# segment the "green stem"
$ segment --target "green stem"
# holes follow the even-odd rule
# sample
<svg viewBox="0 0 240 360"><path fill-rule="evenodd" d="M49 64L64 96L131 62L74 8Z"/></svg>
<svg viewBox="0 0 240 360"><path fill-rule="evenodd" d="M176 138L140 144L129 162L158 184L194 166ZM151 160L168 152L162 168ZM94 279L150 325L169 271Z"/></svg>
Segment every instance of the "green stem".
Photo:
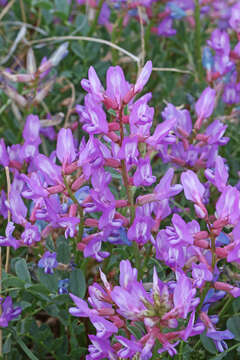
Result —
<svg viewBox="0 0 240 360"><path fill-rule="evenodd" d="M233 301L233 297L229 296L221 310L218 315L221 320L221 316L224 314L228 307L231 303Z"/></svg>
<svg viewBox="0 0 240 360"><path fill-rule="evenodd" d="M202 81L203 71L202 67L201 48L201 30L200 13L200 9L199 0L195 0L195 11L194 15L195 19L195 55L198 74L199 80Z"/></svg>
<svg viewBox="0 0 240 360"><path fill-rule="evenodd" d="M123 14L117 19L117 20L114 26L111 37L111 41L113 44L117 44L118 41L117 41L120 37L122 32L123 26L122 27L124 17ZM117 65L118 61L118 52L117 50L112 48L112 61L113 65Z"/></svg>
<svg viewBox="0 0 240 360"><path fill-rule="evenodd" d="M92 36L96 29L96 28L100 14L101 10L104 0L100 0L98 6L98 7L96 11L95 17L91 25L88 35L90 37Z"/></svg>

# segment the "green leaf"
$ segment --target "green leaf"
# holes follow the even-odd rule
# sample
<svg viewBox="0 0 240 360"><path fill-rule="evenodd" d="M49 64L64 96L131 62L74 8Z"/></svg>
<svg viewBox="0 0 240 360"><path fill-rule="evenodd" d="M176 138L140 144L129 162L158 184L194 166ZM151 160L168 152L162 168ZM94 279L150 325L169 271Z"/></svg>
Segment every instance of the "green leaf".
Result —
<svg viewBox="0 0 240 360"><path fill-rule="evenodd" d="M34 360L39 360L32 352L25 344L20 338L16 338L17 343L19 344L22 349L29 358L29 359Z"/></svg>
<svg viewBox="0 0 240 360"><path fill-rule="evenodd" d="M86 288L86 283L85 279L84 274L81 269L74 269L71 273L69 279L69 286L70 292L79 297L82 298L85 296Z"/></svg>
<svg viewBox="0 0 240 360"><path fill-rule="evenodd" d="M57 248L57 261L64 264L69 264L71 255L70 252L69 245L66 240L65 241L60 243Z"/></svg>
<svg viewBox="0 0 240 360"><path fill-rule="evenodd" d="M51 1L37 1L33 4L36 6L43 9L50 10L54 7L53 6L50 2Z"/></svg>
<svg viewBox="0 0 240 360"><path fill-rule="evenodd" d="M48 290L49 288L50 292L57 292L58 288L58 277L56 273L52 274L45 274L43 269L38 269L37 272L37 276L41 284L42 283Z"/></svg>
<svg viewBox="0 0 240 360"><path fill-rule="evenodd" d="M205 331L204 333L200 334L200 339L204 348L209 352L212 354L216 354L217 352L216 347L213 341L213 340L206 336L206 335Z"/></svg>
<svg viewBox="0 0 240 360"><path fill-rule="evenodd" d="M130 325L128 325L127 328L131 333L132 334L138 339L140 339L142 337L142 333L137 327Z"/></svg>
<svg viewBox="0 0 240 360"><path fill-rule="evenodd" d="M233 316L227 320L227 329L231 331L234 335L236 340L240 340L240 317L238 316Z"/></svg>
<svg viewBox="0 0 240 360"><path fill-rule="evenodd" d="M15 265L15 270L18 277L22 280L27 283L31 283L31 277L25 259L21 259L17 261Z"/></svg>
<svg viewBox="0 0 240 360"><path fill-rule="evenodd" d="M24 286L24 281L14 276L10 276L6 278L2 281L4 289L5 288L11 287L18 288L23 288Z"/></svg>
<svg viewBox="0 0 240 360"><path fill-rule="evenodd" d="M86 59L86 51L85 51L83 46L82 44L77 42L73 42L71 45L71 48L74 54L80 58L82 60Z"/></svg>
<svg viewBox="0 0 240 360"><path fill-rule="evenodd" d="M70 8L68 0L55 0L55 5L57 12L61 13L59 14L64 14L66 18L68 17Z"/></svg>
<svg viewBox="0 0 240 360"><path fill-rule="evenodd" d="M3 345L3 353L6 354L10 352L11 350L12 339L11 338L12 334L10 333L7 337Z"/></svg>

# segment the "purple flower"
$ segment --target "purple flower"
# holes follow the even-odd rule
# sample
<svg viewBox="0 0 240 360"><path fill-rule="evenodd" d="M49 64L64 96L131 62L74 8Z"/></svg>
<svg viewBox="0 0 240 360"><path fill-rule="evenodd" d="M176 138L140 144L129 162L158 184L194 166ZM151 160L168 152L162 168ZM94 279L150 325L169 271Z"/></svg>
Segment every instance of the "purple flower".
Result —
<svg viewBox="0 0 240 360"><path fill-rule="evenodd" d="M168 240L172 246L179 245L192 245L193 243L193 238L188 225L185 222L179 215L175 214L174 214L172 218L172 225L174 226L167 226L166 231L167 237L168 235Z"/></svg>
<svg viewBox="0 0 240 360"><path fill-rule="evenodd" d="M228 33L225 31L221 31L220 29L216 29L212 32L211 37L211 39L207 41L208 45L220 55L229 55L230 51L230 41Z"/></svg>
<svg viewBox="0 0 240 360"><path fill-rule="evenodd" d="M152 136L149 137L146 141L146 143L153 147L157 148L157 146L161 144L165 139L169 133L169 131L173 129L176 123L176 118L171 118L167 120L166 120L157 126Z"/></svg>
<svg viewBox="0 0 240 360"><path fill-rule="evenodd" d="M8 322L18 317L22 310L20 307L17 307L13 308L12 299L10 296L7 296L5 300L3 302L3 298L1 298L2 314L1 312L0 321L0 327L6 327L8 326Z"/></svg>
<svg viewBox="0 0 240 360"><path fill-rule="evenodd" d="M130 87L129 83L125 80L125 77L122 69L118 66L112 67L112 66L108 68L107 73L107 83L106 94L119 109L125 96L129 92L130 88Z"/></svg>
<svg viewBox="0 0 240 360"><path fill-rule="evenodd" d="M101 236L96 236L87 244L84 250L84 257L92 257L96 259L99 262L103 261L104 259L110 255L109 252L103 251L101 251L102 241L102 240Z"/></svg>
<svg viewBox="0 0 240 360"><path fill-rule="evenodd" d="M80 117L79 116L79 121L84 124L83 125L83 130L84 130L90 134L103 134L101 133L107 134L108 132L108 124L105 111L102 108L100 104L97 104L94 100L94 104L90 104L90 103L86 101L89 98L90 94L85 96L85 102L85 106L78 105L76 106L76 110Z"/></svg>
<svg viewBox="0 0 240 360"><path fill-rule="evenodd" d="M194 288L193 288L191 280L181 271L181 272L177 273L177 282L174 290L173 299L175 308L178 312L179 316L185 319L187 316L192 307L196 307L198 304L200 300L199 298L195 298L196 293L196 289Z"/></svg>
<svg viewBox="0 0 240 360"><path fill-rule="evenodd" d="M67 277L66 279L60 280L59 279L58 286L58 293L61 294L68 294L69 280Z"/></svg>
<svg viewBox="0 0 240 360"><path fill-rule="evenodd" d="M63 128L59 131L57 141L56 154L58 158L63 165L64 168L67 165L72 163L76 158L76 154L72 132L70 129L67 129Z"/></svg>
<svg viewBox="0 0 240 360"><path fill-rule="evenodd" d="M231 11L231 16L229 20L229 24L233 30L235 30L238 34L240 31L240 5L238 1L232 8Z"/></svg>
<svg viewBox="0 0 240 360"><path fill-rule="evenodd" d="M0 164L5 167L9 165L9 157L6 147L3 137L2 139L1 137L0 142Z"/></svg>
<svg viewBox="0 0 240 360"><path fill-rule="evenodd" d="M135 186L139 186L141 185L146 186L150 186L156 181L156 177L152 175L152 170L149 157L147 157L143 159L141 157L139 160L138 166L133 178L133 182Z"/></svg>
<svg viewBox="0 0 240 360"><path fill-rule="evenodd" d="M206 265L202 263L198 264L194 264L193 262L192 267L192 276L194 280L194 283L196 287L201 288L204 284L207 281L211 281L213 278L213 276L211 272L207 267Z"/></svg>
<svg viewBox="0 0 240 360"><path fill-rule="evenodd" d="M41 140L39 136L40 128L40 121L37 115L30 114L26 119L26 121L23 132L23 137L26 142L33 144L39 145L41 142Z"/></svg>
<svg viewBox="0 0 240 360"><path fill-rule="evenodd" d="M6 237L0 236L0 246L10 246L14 248L16 250L20 245L19 241L15 239L12 235L13 231L14 231L15 227L13 223L14 222L9 222L7 225L5 232Z"/></svg>
<svg viewBox="0 0 240 360"><path fill-rule="evenodd" d="M199 130L201 127L203 120L211 116L215 106L215 102L216 92L215 90L208 87L202 93L195 105L195 110L198 117L194 127L195 129Z"/></svg>
<svg viewBox="0 0 240 360"><path fill-rule="evenodd" d="M149 59L141 71L139 76L134 87L134 93L136 94L142 90L148 81L150 77L152 70L152 63Z"/></svg>
<svg viewBox="0 0 240 360"><path fill-rule="evenodd" d="M224 163L223 157L217 156L215 162L215 167L214 171L210 169L205 170L204 174L209 181L216 186L219 191L222 192L225 188L227 183L228 177L228 172Z"/></svg>
<svg viewBox="0 0 240 360"><path fill-rule="evenodd" d="M91 66L88 71L88 76L89 80L83 79L81 82L81 84L84 89L85 90L91 93L95 98L99 100L103 100L104 98L104 89L96 73L95 69Z"/></svg>
<svg viewBox="0 0 240 360"><path fill-rule="evenodd" d="M9 205L12 216L13 221L18 224L24 224L26 221L27 212L27 208L24 203L19 193L19 191L18 189L14 189L14 187L12 185L11 190L9 196Z"/></svg>
<svg viewBox="0 0 240 360"><path fill-rule="evenodd" d="M154 224L154 222L152 218L145 213L144 208L137 207L139 208L136 209L136 213L134 221L128 231L128 236L129 240L135 241L139 244L143 245L144 244L152 239L151 230Z"/></svg>
<svg viewBox="0 0 240 360"><path fill-rule="evenodd" d="M171 17L167 17L160 23L159 24L157 30L158 35L163 36L169 37L174 35L176 34L176 30L172 28L173 21Z"/></svg>
<svg viewBox="0 0 240 360"><path fill-rule="evenodd" d="M217 218L219 219L228 221L231 224L236 224L238 220L239 222L240 212L239 205L240 199L240 195L237 189L236 188L229 185L224 189L216 204L216 208Z"/></svg>
<svg viewBox="0 0 240 360"><path fill-rule="evenodd" d="M130 168L132 165L137 165L138 163L138 157L139 153L138 148L138 141L137 137L125 137L123 141L122 146L118 154L118 158L121 159L125 159L127 163L127 164Z"/></svg>
<svg viewBox="0 0 240 360"><path fill-rule="evenodd" d="M162 178L159 183L155 188L153 194L149 194L141 196L139 196L137 200L139 205L142 205L149 202L156 201L161 201L169 198L176 195L181 192L183 187L179 184L171 185L172 180L174 175L174 171L171 167Z"/></svg>
<svg viewBox="0 0 240 360"><path fill-rule="evenodd" d="M203 218L207 215L207 211L203 204L203 196L205 192L205 188L200 182L196 174L191 170L187 170L187 171L181 174L181 180L184 190L185 197L189 200L194 202L195 204L194 206L197 213L199 217Z"/></svg>
<svg viewBox="0 0 240 360"><path fill-rule="evenodd" d="M21 235L21 238L24 244L28 246L35 244L35 242L39 242L41 238L41 236L39 232L38 228L36 225L32 225L29 223L28 222L25 226L25 230L24 231Z"/></svg>
<svg viewBox="0 0 240 360"><path fill-rule="evenodd" d="M58 265L58 263L56 259L56 255L57 255L55 252L53 253L46 251L40 260L39 259L38 266L40 268L44 268L44 272L48 274L53 274L53 269L57 267Z"/></svg>
<svg viewBox="0 0 240 360"><path fill-rule="evenodd" d="M113 333L117 333L118 332L118 328L111 322L107 320L102 317L94 315L91 315L90 318L91 321L95 328L96 328L97 332L96 336L100 338L109 338Z"/></svg>
<svg viewBox="0 0 240 360"><path fill-rule="evenodd" d="M110 341L106 339L102 339L97 337L93 335L89 335L89 339L90 339L92 343L88 348L88 349L90 353L91 354L86 356L86 360L100 360L106 358L110 360L117 360L117 357L114 352L110 344Z"/></svg>
<svg viewBox="0 0 240 360"><path fill-rule="evenodd" d="M120 279L119 277L120 286L127 289L131 288L132 283L136 282L137 280L137 270L136 268L132 268L131 264L129 260L122 260L120 263Z"/></svg>
<svg viewBox="0 0 240 360"><path fill-rule="evenodd" d="M37 169L40 170L48 184L51 185L55 185L61 183L61 172L60 167L55 164L46 156L42 154L38 154L34 159L34 163Z"/></svg>
<svg viewBox="0 0 240 360"><path fill-rule="evenodd" d="M118 351L118 355L120 358L127 359L132 359L136 353L137 353L141 352L142 348L141 344L134 339L128 340L130 339L127 339L122 336L115 336L118 341L123 347Z"/></svg>
<svg viewBox="0 0 240 360"><path fill-rule="evenodd" d="M233 339L234 337L234 335L228 330L222 331L218 331L214 329L214 326L213 329L209 329L206 334L209 338L213 339L214 342L218 351L220 352L224 352L228 347L225 341L223 340L227 339L225 340Z"/></svg>
<svg viewBox="0 0 240 360"><path fill-rule="evenodd" d="M77 317L88 317L96 315L98 315L98 312L94 309L90 309L88 306L87 302L76 296L70 293L70 296L74 302L77 307L71 307L69 310L70 314Z"/></svg>

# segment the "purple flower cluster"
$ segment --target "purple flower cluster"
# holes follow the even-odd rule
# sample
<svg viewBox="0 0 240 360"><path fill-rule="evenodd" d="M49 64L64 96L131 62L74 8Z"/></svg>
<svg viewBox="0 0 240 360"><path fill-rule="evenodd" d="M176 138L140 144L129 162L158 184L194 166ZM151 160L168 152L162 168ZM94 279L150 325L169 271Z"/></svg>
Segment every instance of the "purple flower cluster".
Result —
<svg viewBox="0 0 240 360"><path fill-rule="evenodd" d="M207 42L208 46L203 49L203 65L207 73L207 81L217 87L218 87L218 93L222 95L222 99L224 103L231 106L239 103L240 99L240 85L237 72L237 68L240 55L240 44L239 40L240 28L238 24L240 12L240 2L238 2L231 8L228 20L228 26L224 28L218 28L213 31L210 38ZM238 41L236 45L231 50L230 37L233 32L236 36Z"/></svg>
<svg viewBox="0 0 240 360"><path fill-rule="evenodd" d="M168 103L162 114L163 120L153 129L154 110L150 105L151 93L140 95L151 75L152 64L149 60L140 72L135 84L128 83L120 66L109 66L104 87L93 67L89 68L88 77L80 82L86 93L83 104L76 105L75 111L79 118L78 122L60 130L57 136L56 149L48 156L39 152L41 124L38 116L32 114L27 117L23 132L23 143L7 147L2 139L0 144L1 164L10 169L13 179L8 198L2 190L1 197L1 212L4 217L9 210L12 222L8 222L5 236L1 237L2 245L16 249L21 246L32 247L45 246L44 240L48 235L63 234L71 242L75 253L80 250L85 258L92 258L101 263L110 253L110 246L133 244L140 257L145 253L147 244L153 256L172 270L176 280L164 283L159 279L154 269L153 283L149 285L137 278L137 270L127 261L120 262L120 286L112 286L101 272L104 288L96 283L89 287L89 305L83 300L71 295L78 308L70 309L71 315L89 317L97 331L97 335L90 335L91 343L87 359L120 358L131 358L140 353L140 359L151 359L152 349L159 344L158 353L166 351L172 356L176 355L178 342L207 330L207 335L214 340L219 351L223 351L227 345L224 340L234 336L227 331L219 332L215 326L216 321L208 313L212 303L203 291L206 285L217 294L229 294L234 297L240 297L240 288L224 281L219 266L220 261L239 263L240 192L238 188L228 184L228 169L225 159L219 155L219 148L228 143L228 138L224 136L227 126L213 115L218 96L217 88L206 87L195 104L195 113ZM46 251L37 265L50 275L58 265L56 254ZM151 162L154 157L169 165L160 179ZM140 321L143 326L141 339L129 335L128 326L130 321L133 327ZM78 143L73 130L79 125L88 134ZM187 206L192 207L196 218L187 223L185 215L191 215ZM59 293L68 292L67 281L59 284ZM14 234L15 224L23 228L21 235ZM187 205L177 204L180 193ZM119 180L125 191L119 192ZM134 193L141 186L141 194ZM168 218L168 225L161 224Z"/></svg>

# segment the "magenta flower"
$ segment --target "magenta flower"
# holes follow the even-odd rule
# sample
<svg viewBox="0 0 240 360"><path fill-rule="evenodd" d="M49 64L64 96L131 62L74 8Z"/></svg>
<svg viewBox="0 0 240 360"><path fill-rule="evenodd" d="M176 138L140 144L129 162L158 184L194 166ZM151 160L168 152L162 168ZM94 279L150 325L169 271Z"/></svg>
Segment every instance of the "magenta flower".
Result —
<svg viewBox="0 0 240 360"><path fill-rule="evenodd" d="M196 122L194 126L195 129L199 130L201 127L203 120L211 116L213 112L215 106L215 102L216 92L215 90L208 87L203 91L195 105L195 110L198 117Z"/></svg>
<svg viewBox="0 0 240 360"><path fill-rule="evenodd" d="M41 236L39 232L38 228L36 225L32 225L29 223L28 222L25 226L25 230L24 231L21 235L21 239L25 245L30 246L41 240Z"/></svg>
<svg viewBox="0 0 240 360"><path fill-rule="evenodd" d="M92 257L96 259L99 262L103 261L104 259L110 255L109 252L103 251L101 251L102 241L102 240L101 236L95 236L86 246L84 249L84 257Z"/></svg>
<svg viewBox="0 0 240 360"><path fill-rule="evenodd" d="M138 163L138 157L139 153L138 148L138 141L137 137L125 137L123 141L122 145L118 154L118 158L121 159L125 159L127 163L127 164L130 168L132 165L137 165Z"/></svg>
<svg viewBox="0 0 240 360"><path fill-rule="evenodd" d="M56 259L56 253L52 253L48 251L46 251L40 260L39 259L38 266L39 268L43 268L45 273L49 274L53 274L53 269L57 267L58 265L58 263Z"/></svg>
<svg viewBox="0 0 240 360"><path fill-rule="evenodd" d="M1 138L0 141L0 164L5 167L9 165L9 157L6 147L5 142L3 138Z"/></svg>
<svg viewBox="0 0 240 360"><path fill-rule="evenodd" d="M0 318L0 327L7 327L9 322L10 321L19 316L22 310L20 307L15 307L14 309L12 302L12 298L9 296L8 295L4 301L3 302L3 298L0 299L2 310L2 312Z"/></svg>
<svg viewBox="0 0 240 360"><path fill-rule="evenodd" d="M236 224L238 220L239 222L240 212L239 204L240 202L240 196L239 192L236 188L229 185L223 190L223 191L216 204L216 208L217 218L219 219L228 221L228 223L232 224Z"/></svg>
<svg viewBox="0 0 240 360"><path fill-rule="evenodd" d="M187 171L182 173L181 176L181 180L184 190L185 197L189 200L195 203L194 207L199 217L203 218L207 215L207 211L204 205L203 204L203 196L205 192L205 188L200 182L196 174L191 170L187 170Z"/></svg>
<svg viewBox="0 0 240 360"><path fill-rule="evenodd" d="M151 230L154 224L154 222L152 218L146 214L143 208L138 207L136 210L135 218L133 223L129 229L128 232L128 239L132 241L136 241L138 243L142 245L149 241L152 239Z"/></svg>
<svg viewBox="0 0 240 360"><path fill-rule="evenodd" d="M142 91L142 90L148 81L150 77L152 70L152 63L149 59L141 71L139 76L134 87L134 93L136 94Z"/></svg>
<svg viewBox="0 0 240 360"><path fill-rule="evenodd" d="M146 186L150 186L156 181L156 177L152 175L152 170L149 157L147 157L143 159L141 157L139 160L138 166L133 178L133 182L135 186L139 186L141 185Z"/></svg>
<svg viewBox="0 0 240 360"><path fill-rule="evenodd" d="M219 191L222 192L225 188L227 183L228 177L229 176L228 173L226 166L225 166L223 158L219 156L217 156L215 162L215 167L214 171L210 169L205 170L204 174L209 181L216 186Z"/></svg>
<svg viewBox="0 0 240 360"><path fill-rule="evenodd" d="M20 246L20 242L13 237L12 234L15 228L13 222L9 222L7 225L5 232L5 238L4 236L0 236L0 246L10 246L14 248L15 250Z"/></svg>
<svg viewBox="0 0 240 360"><path fill-rule="evenodd" d="M63 169L67 165L72 163L76 158L76 154L72 132L70 129L67 129L63 128L59 131L57 141L56 154L59 160L63 165Z"/></svg>
<svg viewBox="0 0 240 360"><path fill-rule="evenodd" d="M211 35L211 39L207 41L208 45L220 55L229 55L230 51L230 41L228 33L219 29L215 29L212 33Z"/></svg>
<svg viewBox="0 0 240 360"><path fill-rule="evenodd" d="M193 262L192 267L192 276L194 280L194 285L199 288L201 288L204 284L207 281L211 281L213 278L213 276L211 272L207 267L206 265L202 263L198 264L194 264Z"/></svg>

